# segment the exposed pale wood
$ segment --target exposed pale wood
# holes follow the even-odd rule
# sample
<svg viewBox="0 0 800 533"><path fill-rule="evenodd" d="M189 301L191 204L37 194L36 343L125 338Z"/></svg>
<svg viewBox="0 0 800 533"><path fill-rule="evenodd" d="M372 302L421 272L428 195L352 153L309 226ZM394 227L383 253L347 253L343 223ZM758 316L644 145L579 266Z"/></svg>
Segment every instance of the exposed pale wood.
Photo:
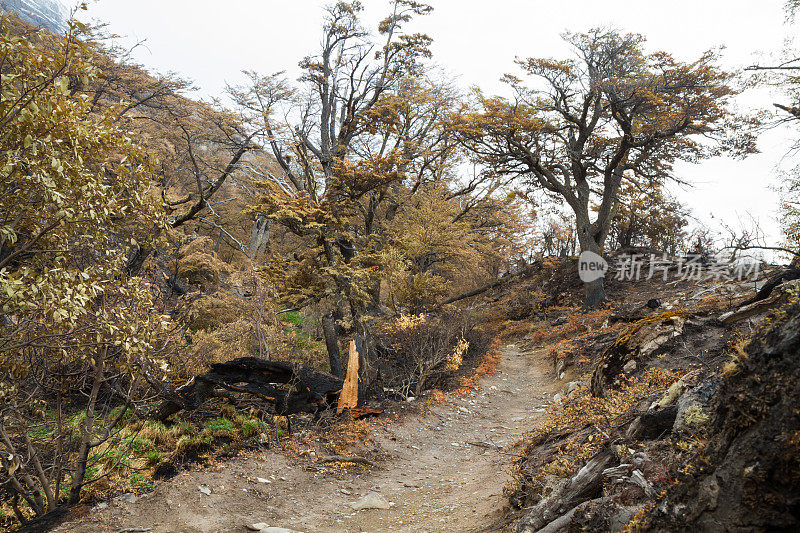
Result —
<svg viewBox="0 0 800 533"><path fill-rule="evenodd" d="M355 341L350 341L349 352L349 357L345 381L340 394L337 406L337 413L342 413L344 409L351 409L356 407L358 402L358 385L359 355Z"/></svg>
<svg viewBox="0 0 800 533"><path fill-rule="evenodd" d="M602 490L603 472L610 468L617 458L611 450L607 449L595 455L571 478L563 481L554 487L553 491L536 504L527 518L518 524L518 531L527 532L539 531L566 514L584 502L593 498ZM556 532L560 528L555 528L551 530Z"/></svg>

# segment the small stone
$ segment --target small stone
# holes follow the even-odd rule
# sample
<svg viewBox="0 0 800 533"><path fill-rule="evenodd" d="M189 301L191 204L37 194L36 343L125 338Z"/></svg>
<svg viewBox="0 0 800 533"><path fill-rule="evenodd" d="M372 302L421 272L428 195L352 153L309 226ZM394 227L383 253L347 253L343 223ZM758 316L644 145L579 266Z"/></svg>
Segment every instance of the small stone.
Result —
<svg viewBox="0 0 800 533"><path fill-rule="evenodd" d="M352 493L349 490L342 488L338 490L340 491L339 492L346 495L350 495Z"/></svg>
<svg viewBox="0 0 800 533"><path fill-rule="evenodd" d="M635 468L641 470L645 468L649 464L652 462L650 458L646 453L642 452L635 452L632 457L632 461Z"/></svg>
<svg viewBox="0 0 800 533"><path fill-rule="evenodd" d="M406 398L406 402L410 403L414 401L416 398L412 396Z"/></svg>
<svg viewBox="0 0 800 533"><path fill-rule="evenodd" d="M212 490L208 487L203 485L199 485L198 488L199 491L204 494L209 496L212 494Z"/></svg>
<svg viewBox="0 0 800 533"><path fill-rule="evenodd" d="M353 510L358 511L365 509L387 509L391 508L390 503L380 494L372 492L367 494L358 500L349 504L349 505Z"/></svg>
<svg viewBox="0 0 800 533"><path fill-rule="evenodd" d="M272 482L268 479L258 477L257 480L258 483L264 483L269 484Z"/></svg>
<svg viewBox="0 0 800 533"><path fill-rule="evenodd" d="M137 502L139 500L138 499L134 494L130 493L125 493L115 498L116 501L124 502L132 504Z"/></svg>
<svg viewBox="0 0 800 533"><path fill-rule="evenodd" d="M570 382L566 385L564 391L565 389L564 395L567 396L569 395L575 390L579 387L579 383L575 381L571 381L573 382Z"/></svg>
<svg viewBox="0 0 800 533"><path fill-rule="evenodd" d="M246 524L246 528L252 531L262 531L260 530L265 529L270 526L269 525L265 523L259 523L261 522L257 523L251 524Z"/></svg>
<svg viewBox="0 0 800 533"><path fill-rule="evenodd" d="M469 414L471 412L468 409L462 406L463 407L459 407L459 411Z"/></svg>
<svg viewBox="0 0 800 533"><path fill-rule="evenodd" d="M629 360L623 367L623 372L626 374L631 374L636 371L637 365L635 360L634 360Z"/></svg>

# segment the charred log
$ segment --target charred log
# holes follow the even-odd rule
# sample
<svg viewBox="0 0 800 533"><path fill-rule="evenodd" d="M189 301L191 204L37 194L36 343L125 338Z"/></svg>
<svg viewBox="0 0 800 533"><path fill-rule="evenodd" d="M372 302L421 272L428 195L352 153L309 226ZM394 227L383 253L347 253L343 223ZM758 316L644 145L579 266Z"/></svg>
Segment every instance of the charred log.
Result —
<svg viewBox="0 0 800 533"><path fill-rule="evenodd" d="M287 415L301 412L318 413L335 406L342 387L342 380L330 374L312 368L280 361L273 361L250 357L245 357L224 363L212 364L209 372L195 377L164 400L153 415L157 419L163 421L181 410L194 410L210 398L218 396L217 389L250 395L272 404L279 415Z"/></svg>
<svg viewBox="0 0 800 533"><path fill-rule="evenodd" d="M800 269L796 268L790 268L775 275L768 280L757 293L756 295L740 304L740 308L768 298L776 287L787 281L800 279Z"/></svg>

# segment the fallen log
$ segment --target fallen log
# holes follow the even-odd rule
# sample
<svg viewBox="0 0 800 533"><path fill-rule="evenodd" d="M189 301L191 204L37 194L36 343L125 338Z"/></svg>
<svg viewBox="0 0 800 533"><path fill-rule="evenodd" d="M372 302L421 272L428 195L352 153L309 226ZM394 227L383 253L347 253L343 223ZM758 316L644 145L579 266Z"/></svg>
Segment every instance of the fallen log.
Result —
<svg viewBox="0 0 800 533"><path fill-rule="evenodd" d="M783 279L779 276L772 279L781 282L767 289L768 284L763 288L756 297L752 298L736 309L720 316L719 319L724 325L729 325L742 320L764 313L773 308L776 308L786 302L790 296L791 290L796 288L800 283L797 279L791 279L788 281L779 281Z"/></svg>
<svg viewBox="0 0 800 533"><path fill-rule="evenodd" d="M740 308L766 299L772 294L773 290L782 284L789 281L800 279L800 269L791 267L769 278L757 293L751 298L741 303Z"/></svg>
<svg viewBox="0 0 800 533"><path fill-rule="evenodd" d="M301 412L316 413L335 406L343 384L342 380L328 373L304 366L281 361L273 361L250 357L244 357L224 363L212 364L209 372L195 377L166 397L155 411L154 418L163 421L181 410L195 410L208 399L220 395L215 390L220 389L254 396L274 405L275 413L283 416Z"/></svg>
<svg viewBox="0 0 800 533"><path fill-rule="evenodd" d="M528 516L518 523L517 531L526 533L538 531L565 514L580 504L597 496L602 489L604 471L611 467L616 460L616 456L609 448L592 457L572 478L563 481L556 486L550 494L541 500L535 505Z"/></svg>
<svg viewBox="0 0 800 533"><path fill-rule="evenodd" d="M570 525L575 518L576 514L581 515L591 507L604 504L611 501L611 497L602 497L584 502L576 506L563 515L537 531L535 533L558 533L568 531Z"/></svg>

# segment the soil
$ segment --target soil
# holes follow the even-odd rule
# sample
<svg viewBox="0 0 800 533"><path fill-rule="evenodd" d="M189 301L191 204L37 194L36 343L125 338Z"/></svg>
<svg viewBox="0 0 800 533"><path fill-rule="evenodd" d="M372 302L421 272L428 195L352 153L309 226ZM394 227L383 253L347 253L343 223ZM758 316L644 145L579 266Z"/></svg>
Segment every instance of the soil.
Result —
<svg viewBox="0 0 800 533"><path fill-rule="evenodd" d="M377 426L372 437L382 459L375 467L353 466L331 472L314 471L277 451L267 450L241 455L218 465L195 468L156 485L154 491L131 502L117 499L61 526L54 531L65 532L149 531L156 532L244 532L247 524L260 523L302 531L354 532L359 531L493 531L501 529L507 501L503 493L516 452L514 445L524 431L534 426L557 391L562 388L543 349L525 353L513 344L502 348L502 357L495 372L482 380L480 388L422 410L412 404L399 406L410 414ZM355 512L348 505L371 492L379 493L393 505L390 509L372 509ZM211 489L210 496L200 491L200 487ZM258 482L259 477L271 483Z"/></svg>

